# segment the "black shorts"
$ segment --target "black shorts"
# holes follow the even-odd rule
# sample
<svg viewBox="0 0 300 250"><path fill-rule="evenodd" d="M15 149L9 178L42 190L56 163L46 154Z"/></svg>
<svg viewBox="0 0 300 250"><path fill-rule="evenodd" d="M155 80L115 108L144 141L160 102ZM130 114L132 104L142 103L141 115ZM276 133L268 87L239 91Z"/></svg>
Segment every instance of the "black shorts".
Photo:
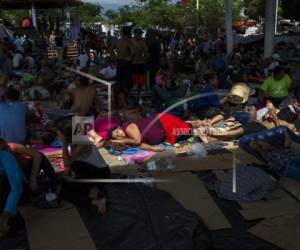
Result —
<svg viewBox="0 0 300 250"><path fill-rule="evenodd" d="M116 91L121 92L129 92L132 87L132 65L130 61L120 60L118 60L117 64L116 83L114 86Z"/></svg>
<svg viewBox="0 0 300 250"><path fill-rule="evenodd" d="M133 74L134 75L145 75L147 68L146 69L146 64L132 64Z"/></svg>
<svg viewBox="0 0 300 250"><path fill-rule="evenodd" d="M265 126L258 122L254 121L252 122L250 122L241 126L244 130L244 135L255 133L266 130L267 128Z"/></svg>

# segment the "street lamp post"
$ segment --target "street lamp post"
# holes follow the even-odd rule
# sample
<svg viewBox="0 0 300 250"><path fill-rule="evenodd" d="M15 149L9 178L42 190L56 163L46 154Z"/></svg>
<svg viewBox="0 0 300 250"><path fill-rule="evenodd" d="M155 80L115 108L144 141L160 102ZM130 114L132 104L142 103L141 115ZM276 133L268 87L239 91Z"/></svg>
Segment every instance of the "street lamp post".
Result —
<svg viewBox="0 0 300 250"><path fill-rule="evenodd" d="M274 47L274 43L276 28L277 16L277 12L278 0L265 0L266 2L266 7L265 14L266 12L265 20L265 24L264 35L265 33L264 40L264 58L266 58L271 57Z"/></svg>
<svg viewBox="0 0 300 250"><path fill-rule="evenodd" d="M232 0L225 0L225 10L226 28L226 39L227 53L228 55L232 52L233 48L233 42L234 44L233 37L233 29L232 12Z"/></svg>

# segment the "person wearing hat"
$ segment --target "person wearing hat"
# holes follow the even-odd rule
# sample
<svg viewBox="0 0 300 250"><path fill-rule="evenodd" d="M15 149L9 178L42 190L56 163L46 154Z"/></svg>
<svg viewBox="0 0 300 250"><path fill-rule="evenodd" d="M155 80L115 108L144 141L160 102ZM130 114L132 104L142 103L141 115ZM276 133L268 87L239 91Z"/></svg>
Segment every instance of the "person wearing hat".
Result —
<svg viewBox="0 0 300 250"><path fill-rule="evenodd" d="M285 73L284 69L279 66L274 69L273 74L266 79L261 87L261 92L259 97L260 101L260 102L264 102L267 98L268 99L276 106L280 105L284 99L288 97L291 89L292 87L292 81L289 75Z"/></svg>
<svg viewBox="0 0 300 250"><path fill-rule="evenodd" d="M262 121L256 121L256 111L255 107L248 107L247 105L249 97L253 92L246 84L242 83L238 83L233 86L228 95L226 103L227 105L225 114L222 113L216 116L211 120L210 119L207 123L208 126L212 126L218 122L230 117L234 117L236 121L240 122L242 125L238 127L221 132L216 129L207 129L208 136L219 139L228 139L237 138L244 135L255 133L269 129L279 126L284 126L292 131L296 131L295 125L283 120L279 119L269 119L268 120L266 116ZM195 121L191 123L195 127L199 127L203 126L203 121Z"/></svg>
<svg viewBox="0 0 300 250"><path fill-rule="evenodd" d="M233 86L227 96L226 101L223 106L223 111L225 112L222 112L214 117L210 120L210 124L212 125L218 122L226 119L230 117L232 117L237 121L242 124L245 124L256 119L256 108L252 106L248 106L248 104L249 96L253 94L254 91L249 88L246 84L242 83L238 83L234 85Z"/></svg>

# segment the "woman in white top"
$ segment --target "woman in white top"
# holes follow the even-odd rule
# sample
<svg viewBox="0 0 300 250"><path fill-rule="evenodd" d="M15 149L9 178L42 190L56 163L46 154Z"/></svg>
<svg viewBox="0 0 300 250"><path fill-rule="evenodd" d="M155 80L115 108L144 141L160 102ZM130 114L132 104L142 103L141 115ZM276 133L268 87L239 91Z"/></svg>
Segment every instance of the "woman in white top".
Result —
<svg viewBox="0 0 300 250"><path fill-rule="evenodd" d="M57 132L60 139L63 145L63 159L65 167L69 169L69 173L75 173L76 179L105 179L110 178L110 172L108 167L103 159L99 153L98 149L93 145L71 145L72 135L72 124L70 119L60 121L57 125ZM92 200L91 204L97 207L99 212L103 214L106 212L106 194L102 184L96 184L98 185L91 184L85 184L84 187ZM68 149L70 145L72 149L70 153Z"/></svg>

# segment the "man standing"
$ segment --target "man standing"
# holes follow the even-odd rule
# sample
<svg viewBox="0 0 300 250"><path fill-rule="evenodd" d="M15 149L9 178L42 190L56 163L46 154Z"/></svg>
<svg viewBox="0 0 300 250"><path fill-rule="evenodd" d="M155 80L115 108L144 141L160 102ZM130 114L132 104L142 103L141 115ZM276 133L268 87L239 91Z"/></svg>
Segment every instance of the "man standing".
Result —
<svg viewBox="0 0 300 250"><path fill-rule="evenodd" d="M156 83L156 80L155 80L157 72L159 71L160 65L161 46L158 34L153 30L149 30L147 33L146 40L147 38L149 56L148 59L149 74L150 88L152 89L153 85L154 87Z"/></svg>
<svg viewBox="0 0 300 250"><path fill-rule="evenodd" d="M133 55L132 56L133 76L133 81L134 87L136 87L138 92L138 96L140 96L141 90L145 83L146 65L146 61L148 57L148 49L145 41L142 37L143 32L141 28L136 28L134 31L134 37L132 40Z"/></svg>
<svg viewBox="0 0 300 250"><path fill-rule="evenodd" d="M117 95L116 100L118 101L117 106L120 108L126 106L126 101L125 97L130 91L132 87L132 58L133 54L132 41L131 33L132 29L130 26L124 26L122 29L121 37L118 41L115 47L114 53L117 60L117 66L116 87L116 91L115 89Z"/></svg>

